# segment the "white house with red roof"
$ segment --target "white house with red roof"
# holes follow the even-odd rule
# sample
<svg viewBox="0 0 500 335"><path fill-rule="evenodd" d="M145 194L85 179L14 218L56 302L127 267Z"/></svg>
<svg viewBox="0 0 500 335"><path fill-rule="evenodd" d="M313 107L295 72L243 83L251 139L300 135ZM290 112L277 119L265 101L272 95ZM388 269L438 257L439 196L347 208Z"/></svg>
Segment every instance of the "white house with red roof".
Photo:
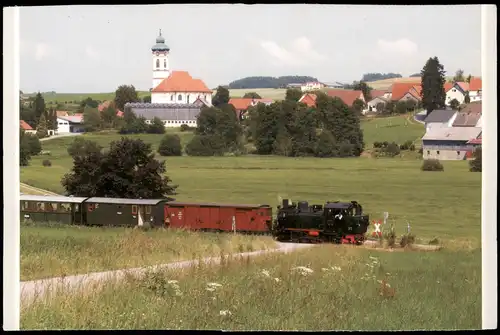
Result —
<svg viewBox="0 0 500 335"><path fill-rule="evenodd" d="M270 105L275 101L272 99L266 99L244 98L231 98L228 103L230 104L234 107L236 111L236 115L239 120L244 120L247 116L246 114L249 108L255 106L260 103L262 103L266 105Z"/></svg>
<svg viewBox="0 0 500 335"><path fill-rule="evenodd" d="M469 89L468 87L469 92L470 102L481 101L482 99L482 78L472 77L469 83Z"/></svg>
<svg viewBox="0 0 500 335"><path fill-rule="evenodd" d="M28 123L23 120L20 120L20 128L24 130L26 132L24 133L32 134L36 134L36 130L31 127Z"/></svg>
<svg viewBox="0 0 500 335"><path fill-rule="evenodd" d="M446 83L444 86L446 97L445 103L449 106L452 100L457 100L459 104L465 103L464 102L466 93L469 89L469 84L465 82L455 82L453 83Z"/></svg>
<svg viewBox="0 0 500 335"><path fill-rule="evenodd" d="M212 90L208 88L202 80L194 78L186 71L170 71L169 58L170 48L165 44L165 40L160 31L160 35L156 38L156 44L151 48L153 64L153 86L151 92L151 104L192 104L199 99L209 105L211 105L212 94Z"/></svg>

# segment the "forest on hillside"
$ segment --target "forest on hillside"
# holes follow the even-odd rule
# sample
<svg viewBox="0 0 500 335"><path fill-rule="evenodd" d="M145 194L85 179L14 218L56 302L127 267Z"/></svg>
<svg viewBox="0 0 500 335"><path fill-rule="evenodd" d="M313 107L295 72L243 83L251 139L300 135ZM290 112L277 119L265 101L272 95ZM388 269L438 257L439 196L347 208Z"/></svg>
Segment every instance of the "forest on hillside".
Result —
<svg viewBox="0 0 500 335"><path fill-rule="evenodd" d="M376 81L380 80L396 78L402 78L402 76L401 74L393 73L368 73L364 74L361 80L361 81L368 82Z"/></svg>
<svg viewBox="0 0 500 335"><path fill-rule="evenodd" d="M228 86L229 89L246 89L269 88L286 88L287 84L313 82L318 81L318 79L313 77L307 76L283 76L279 77L263 76L255 76L253 77L247 77L233 81Z"/></svg>

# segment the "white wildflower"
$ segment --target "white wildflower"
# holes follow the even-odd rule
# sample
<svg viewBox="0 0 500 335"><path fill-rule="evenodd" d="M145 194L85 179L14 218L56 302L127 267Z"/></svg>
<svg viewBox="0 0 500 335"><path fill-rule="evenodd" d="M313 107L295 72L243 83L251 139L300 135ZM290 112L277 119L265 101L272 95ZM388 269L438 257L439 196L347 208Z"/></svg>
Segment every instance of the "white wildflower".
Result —
<svg viewBox="0 0 500 335"><path fill-rule="evenodd" d="M333 270L336 271L341 271L341 267L337 266L334 266L330 268Z"/></svg>
<svg viewBox="0 0 500 335"><path fill-rule="evenodd" d="M171 284L176 284L179 282L176 280L168 280L168 282L166 283Z"/></svg>
<svg viewBox="0 0 500 335"><path fill-rule="evenodd" d="M207 286L212 287L222 287L222 285L218 283L208 283Z"/></svg>
<svg viewBox="0 0 500 335"><path fill-rule="evenodd" d="M280 279L279 278L275 278L273 279L277 282L280 282Z"/></svg>
<svg viewBox="0 0 500 335"><path fill-rule="evenodd" d="M305 276L309 274L315 272L311 269L303 266L297 266L299 267L292 268L292 271L296 270L300 272L301 274L301 275Z"/></svg>
<svg viewBox="0 0 500 335"><path fill-rule="evenodd" d="M370 259L378 261L378 258L371 256L369 256Z"/></svg>
<svg viewBox="0 0 500 335"><path fill-rule="evenodd" d="M212 292L214 292L216 289L212 287L207 287L206 290Z"/></svg>
<svg viewBox="0 0 500 335"><path fill-rule="evenodd" d="M388 276L392 275L390 273L386 273L387 277Z"/></svg>
<svg viewBox="0 0 500 335"><path fill-rule="evenodd" d="M264 276L269 277L270 277L270 272L267 270L262 270L262 272L261 272Z"/></svg>
<svg viewBox="0 0 500 335"><path fill-rule="evenodd" d="M222 310L218 313L222 316L226 316L231 315L233 314L228 310Z"/></svg>
<svg viewBox="0 0 500 335"><path fill-rule="evenodd" d="M376 281L380 284L382 284L382 280L378 280Z"/></svg>
<svg viewBox="0 0 500 335"><path fill-rule="evenodd" d="M324 272L326 272L330 270L327 268L324 268L320 269Z"/></svg>

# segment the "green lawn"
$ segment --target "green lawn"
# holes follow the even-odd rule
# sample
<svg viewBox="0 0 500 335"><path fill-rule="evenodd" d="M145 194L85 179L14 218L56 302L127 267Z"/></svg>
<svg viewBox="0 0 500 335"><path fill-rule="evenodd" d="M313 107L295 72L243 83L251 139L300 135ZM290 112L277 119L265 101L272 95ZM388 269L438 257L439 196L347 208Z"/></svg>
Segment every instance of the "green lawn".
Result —
<svg viewBox="0 0 500 335"><path fill-rule="evenodd" d="M65 226L57 224L53 226L31 226L23 225L21 231L21 281L53 277L144 266L167 263L180 260L196 259L200 257L217 256L222 252L227 253L252 251L275 247L275 243L270 236L251 236L243 235L189 232L180 230L158 230L144 231L127 228L108 228Z"/></svg>
<svg viewBox="0 0 500 335"><path fill-rule="evenodd" d="M149 273L143 278L128 278L120 283L109 283L101 290L91 286L80 293L60 293L50 301L39 301L21 311L21 329L213 329L236 330L387 330L477 329L481 327L481 256L479 248L474 250L427 252L386 252L353 247L324 245L286 255L269 255L255 259L235 259L224 262L222 266L202 267L166 272Z"/></svg>
<svg viewBox="0 0 500 335"><path fill-rule="evenodd" d="M167 158L167 170L174 183L179 185L177 199L191 201L208 201L277 204L278 196L291 197L294 201L302 199L317 203L323 203L328 200L358 200L373 219L381 219L383 211L388 211L401 232L409 221L413 231L418 237L446 239L468 239L476 243L480 243L481 174L468 172L467 161L443 161L445 172L424 172L420 170L421 160L396 158L388 159L355 158L345 159L291 158L270 156L212 157L182 157ZM71 169L72 161L65 151L72 138L61 138L43 142L43 150L51 151L52 167L42 167L42 161L46 156L34 157L28 167L21 168L21 182L58 193L64 192L60 183L61 177ZM104 144L119 137L115 135L82 135ZM136 135L156 147L162 135ZM193 134L184 133L184 141Z"/></svg>
<svg viewBox="0 0 500 335"><path fill-rule="evenodd" d="M408 115L402 115L400 116L378 118L364 118L361 123L363 131L366 148L372 148L375 141L380 142L386 141L390 142L394 141L399 144L402 144L408 140L415 141L419 144L419 139L424 135L425 131L424 125L414 120L412 116Z"/></svg>

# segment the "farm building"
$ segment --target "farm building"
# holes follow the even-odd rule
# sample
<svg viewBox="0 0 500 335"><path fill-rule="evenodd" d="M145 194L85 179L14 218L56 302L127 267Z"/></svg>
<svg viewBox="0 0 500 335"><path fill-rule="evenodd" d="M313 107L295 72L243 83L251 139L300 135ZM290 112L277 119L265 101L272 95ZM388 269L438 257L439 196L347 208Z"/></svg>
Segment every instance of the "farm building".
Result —
<svg viewBox="0 0 500 335"><path fill-rule="evenodd" d="M468 89L469 89L469 93L470 101L472 102L481 101L482 99L482 79L480 78L473 77L470 81Z"/></svg>
<svg viewBox="0 0 500 335"><path fill-rule="evenodd" d="M383 97L383 94L382 96L378 96L374 98L367 103L368 111L369 112L381 112L377 110L376 106L381 103L385 105L389 100Z"/></svg>
<svg viewBox="0 0 500 335"><path fill-rule="evenodd" d="M448 105L449 106L451 101L455 99L456 100L461 104L463 103L465 99L465 95L469 88L469 84L464 82L457 82L453 83L446 83L444 86L445 91L446 95L446 105Z"/></svg>
<svg viewBox="0 0 500 335"><path fill-rule="evenodd" d="M481 101L469 104L463 109L458 113L452 125L454 127L481 127L482 123L482 120Z"/></svg>
<svg viewBox="0 0 500 335"><path fill-rule="evenodd" d="M424 120L426 132L427 132L433 129L440 128L444 128L451 127L456 117L458 112L454 110L448 109L442 110L433 110Z"/></svg>
<svg viewBox="0 0 500 335"><path fill-rule="evenodd" d="M179 127L183 124L193 127L197 127L197 118L202 108L206 106L211 107L201 100L197 100L190 104L167 104L145 103L129 103L125 104L125 109L129 107L131 111L138 116L142 116L146 119L146 123L150 124L155 117L158 117L163 123L165 127Z"/></svg>
<svg viewBox="0 0 500 335"><path fill-rule="evenodd" d="M420 100L420 94L421 86L419 82L394 82L391 86L387 93L384 97L391 99L391 101L396 102L402 100L404 97L405 101L407 99Z"/></svg>
<svg viewBox="0 0 500 335"><path fill-rule="evenodd" d="M423 159L455 160L463 160L468 158L470 154L478 144L473 140L480 138L482 129L478 127L450 127L448 128L434 128L429 131L423 136L422 141Z"/></svg>
<svg viewBox="0 0 500 335"><path fill-rule="evenodd" d="M80 113L80 115L64 116L58 116L57 119L57 132L58 134L67 133L79 133L84 132L83 123L83 117Z"/></svg>
<svg viewBox="0 0 500 335"><path fill-rule="evenodd" d="M23 120L20 120L20 128L24 130L26 134L36 134L36 130L31 127L28 123Z"/></svg>
<svg viewBox="0 0 500 335"><path fill-rule="evenodd" d="M85 201L85 210L88 225L95 225L102 226L106 225L123 226L142 226L146 223L156 226L163 225L164 211L163 203L168 199L129 199L111 198L93 197Z"/></svg>
<svg viewBox="0 0 500 335"><path fill-rule="evenodd" d="M366 102L362 91L358 90L331 89L324 92L331 97L336 97L343 101L347 106L351 107L356 99L360 99L361 101ZM311 107L315 106L316 102L316 95L312 93L306 93L300 98L299 102L303 103Z"/></svg>
<svg viewBox="0 0 500 335"><path fill-rule="evenodd" d="M231 98L228 103L232 105L236 110L236 115L239 120L242 120L246 118L246 113L250 107L255 106L260 103L262 103L268 105L273 103L275 101L272 99L262 99L242 98Z"/></svg>
<svg viewBox="0 0 500 335"><path fill-rule="evenodd" d="M317 90L321 89L325 87L325 84L318 82L307 82L301 86L301 91L304 92Z"/></svg>

